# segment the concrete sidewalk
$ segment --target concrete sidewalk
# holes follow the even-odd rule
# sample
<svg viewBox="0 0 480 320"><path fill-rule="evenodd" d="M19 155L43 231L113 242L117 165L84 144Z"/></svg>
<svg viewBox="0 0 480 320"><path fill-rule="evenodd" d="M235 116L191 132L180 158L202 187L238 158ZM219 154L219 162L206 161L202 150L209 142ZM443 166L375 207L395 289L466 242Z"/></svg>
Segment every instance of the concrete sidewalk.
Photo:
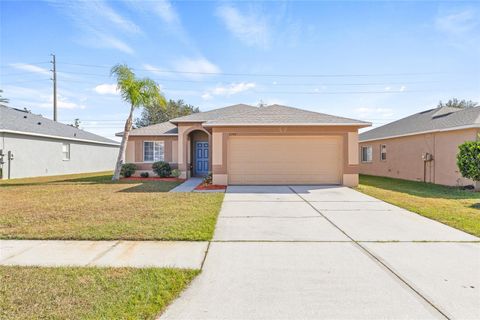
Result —
<svg viewBox="0 0 480 320"><path fill-rule="evenodd" d="M41 266L90 266L113 267L169 267L195 269L200 269L202 265L208 246L208 242L162 241L73 241L51 240L0 240L0 265Z"/></svg>
<svg viewBox="0 0 480 320"><path fill-rule="evenodd" d="M181 184L169 191L170 192L191 192L204 180L201 178L196 177L192 177L190 178Z"/></svg>
<svg viewBox="0 0 480 320"><path fill-rule="evenodd" d="M214 239L210 246L202 272L185 292L166 311L160 319L447 319L480 319L480 239L432 220L420 216L345 187L324 186L236 186L228 188L217 224Z"/></svg>

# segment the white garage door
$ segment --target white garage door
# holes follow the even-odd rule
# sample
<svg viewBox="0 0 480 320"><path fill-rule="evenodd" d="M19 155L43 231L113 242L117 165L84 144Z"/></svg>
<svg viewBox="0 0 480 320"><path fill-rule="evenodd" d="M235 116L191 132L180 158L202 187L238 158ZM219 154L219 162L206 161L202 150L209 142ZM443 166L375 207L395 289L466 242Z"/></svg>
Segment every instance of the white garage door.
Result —
<svg viewBox="0 0 480 320"><path fill-rule="evenodd" d="M342 136L230 136L228 146L228 170L229 184L340 184L342 172Z"/></svg>

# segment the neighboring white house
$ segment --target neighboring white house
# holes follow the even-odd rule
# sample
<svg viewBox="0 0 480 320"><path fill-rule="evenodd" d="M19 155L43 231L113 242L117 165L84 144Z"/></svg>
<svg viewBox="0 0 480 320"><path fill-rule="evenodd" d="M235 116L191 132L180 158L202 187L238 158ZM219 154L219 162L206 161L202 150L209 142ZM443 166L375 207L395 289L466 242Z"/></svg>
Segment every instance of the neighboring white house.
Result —
<svg viewBox="0 0 480 320"><path fill-rule="evenodd" d="M29 112L0 105L0 164L1 172L0 179L32 177L104 171L113 170L119 149L119 144L112 140L79 129L72 126L60 123Z"/></svg>

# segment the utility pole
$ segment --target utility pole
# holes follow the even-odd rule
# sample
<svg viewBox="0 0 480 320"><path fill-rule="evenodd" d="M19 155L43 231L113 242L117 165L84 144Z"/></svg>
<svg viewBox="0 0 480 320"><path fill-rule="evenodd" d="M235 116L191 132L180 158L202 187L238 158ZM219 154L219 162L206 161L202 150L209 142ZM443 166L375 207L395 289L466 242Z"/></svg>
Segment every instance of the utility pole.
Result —
<svg viewBox="0 0 480 320"><path fill-rule="evenodd" d="M55 54L51 54L52 58L52 60L51 62L53 66L52 70L53 76L51 80L53 81L53 120L56 121L57 121L57 85L56 66L56 59Z"/></svg>

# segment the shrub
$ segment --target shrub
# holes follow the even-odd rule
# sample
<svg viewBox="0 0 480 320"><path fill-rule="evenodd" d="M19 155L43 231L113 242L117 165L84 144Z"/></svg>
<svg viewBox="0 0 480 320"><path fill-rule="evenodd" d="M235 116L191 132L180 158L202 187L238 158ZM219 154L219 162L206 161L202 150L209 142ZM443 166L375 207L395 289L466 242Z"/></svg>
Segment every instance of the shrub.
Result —
<svg viewBox="0 0 480 320"><path fill-rule="evenodd" d="M180 170L176 169L173 169L171 173L171 176L177 178L181 175L181 174Z"/></svg>
<svg viewBox="0 0 480 320"><path fill-rule="evenodd" d="M152 170L160 177L168 177L170 176L172 171L170 166L167 162L161 161L160 161L153 163L152 168Z"/></svg>
<svg viewBox="0 0 480 320"><path fill-rule="evenodd" d="M149 177L149 173L147 172L143 172L139 175L143 178L148 178Z"/></svg>
<svg viewBox="0 0 480 320"><path fill-rule="evenodd" d="M210 185L212 184L213 176L212 178L212 173L210 172L204 177L203 181L203 185Z"/></svg>
<svg viewBox="0 0 480 320"><path fill-rule="evenodd" d="M129 163L125 163L127 164L123 164L121 170L121 175L126 178L131 177L137 169L137 167L135 164Z"/></svg>
<svg viewBox="0 0 480 320"><path fill-rule="evenodd" d="M480 140L477 141L469 141L459 146L459 152L457 156L457 165L463 177L473 180L480 183Z"/></svg>

